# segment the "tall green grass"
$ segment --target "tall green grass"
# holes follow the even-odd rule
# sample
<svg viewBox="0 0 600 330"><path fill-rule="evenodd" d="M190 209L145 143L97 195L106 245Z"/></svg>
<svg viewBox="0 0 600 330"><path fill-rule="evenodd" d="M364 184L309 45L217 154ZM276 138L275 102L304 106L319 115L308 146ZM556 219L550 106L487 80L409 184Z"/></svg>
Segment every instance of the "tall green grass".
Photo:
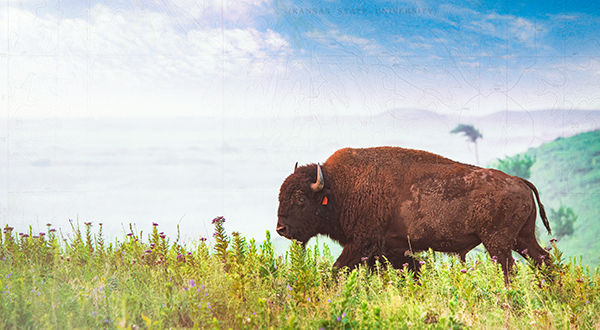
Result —
<svg viewBox="0 0 600 330"><path fill-rule="evenodd" d="M373 269L362 267L352 271L331 269L333 259L326 245L304 248L293 243L284 255L275 255L269 232L260 246L254 239L248 240L238 233L227 234L223 217L213 220L215 233L210 245L205 237L187 244L165 237L154 223L152 233L145 235L131 231L119 240L107 242L100 226L85 223L82 229L75 223L67 240L49 224L46 233L17 234L7 225L0 240L0 329L71 329L75 328L162 329L185 328L222 329L495 329L507 327L513 329L591 329L600 327L600 276L597 269L590 269L573 259L566 260L553 242L553 268L538 270L525 261L517 262L511 284L506 287L500 268L485 255L478 255L464 264L455 258L429 252L416 255L422 266L419 277L405 269L397 270L385 266L385 260L379 260Z"/></svg>

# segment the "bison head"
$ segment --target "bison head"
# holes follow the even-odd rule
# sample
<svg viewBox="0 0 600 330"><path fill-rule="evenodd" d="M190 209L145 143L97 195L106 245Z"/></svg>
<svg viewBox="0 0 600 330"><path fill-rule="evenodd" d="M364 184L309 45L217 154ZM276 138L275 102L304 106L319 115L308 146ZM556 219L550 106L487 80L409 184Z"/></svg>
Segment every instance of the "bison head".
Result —
<svg viewBox="0 0 600 330"><path fill-rule="evenodd" d="M285 180L280 189L277 230L278 234L289 239L294 239L305 245L310 238L320 233L320 226L327 217L328 211L327 199L328 189L326 189L322 170L320 165L311 165L303 166L298 168L297 163L294 172Z"/></svg>

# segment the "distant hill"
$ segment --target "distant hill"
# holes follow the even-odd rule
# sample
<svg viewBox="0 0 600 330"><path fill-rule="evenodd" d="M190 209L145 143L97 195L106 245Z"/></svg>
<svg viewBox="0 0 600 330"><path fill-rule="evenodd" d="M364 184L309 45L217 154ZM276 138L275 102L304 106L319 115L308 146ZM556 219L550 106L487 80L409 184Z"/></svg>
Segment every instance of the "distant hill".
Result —
<svg viewBox="0 0 600 330"><path fill-rule="evenodd" d="M531 175L530 179L537 187L540 192L542 202L548 213L551 208L558 209L561 204L572 208L578 217L575 227L575 234L571 237L562 239L557 243L559 248L568 256L578 258L583 255L583 264L597 268L600 258L600 131L597 130L565 138L558 138L553 141L528 150L524 153L535 157L536 161L531 168ZM546 242L550 239L545 235L545 230L540 230L540 238ZM538 218L538 226L542 225Z"/></svg>

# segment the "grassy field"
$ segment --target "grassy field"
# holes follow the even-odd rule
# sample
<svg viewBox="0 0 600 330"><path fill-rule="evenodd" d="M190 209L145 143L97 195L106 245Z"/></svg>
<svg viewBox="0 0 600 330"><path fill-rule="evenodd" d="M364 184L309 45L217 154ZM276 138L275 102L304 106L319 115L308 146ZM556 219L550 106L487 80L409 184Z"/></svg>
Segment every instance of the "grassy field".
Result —
<svg viewBox="0 0 600 330"><path fill-rule="evenodd" d="M313 246L305 250L293 243L284 255L276 255L268 232L261 246L237 233L227 234L223 217L213 220L214 236L209 245L205 237L185 246L161 233L158 224L154 224L152 233L130 232L118 240L105 242L101 224L86 223L80 228L75 222L69 235L55 231L50 224L44 233L16 233L8 227L4 227L0 248L0 329L73 329L77 328L162 329L192 328L213 329L478 329L589 329L600 328L600 275L597 269L584 267L576 260L564 260L556 245L552 249L554 269L534 269L525 261L517 262L511 284L506 287L499 267L485 255L479 255L463 264L455 258L429 252L417 255L423 272L418 276L404 270L386 269L384 259L372 271L362 267L351 272L331 270L332 257L327 246Z"/></svg>
<svg viewBox="0 0 600 330"><path fill-rule="evenodd" d="M560 138L554 141L529 150L525 154L535 158L535 162L531 168L531 181L535 184L540 192L541 199L547 210L554 209L559 209L561 205L571 207L578 217L575 223L575 231L572 237L565 238L560 241L562 248L566 255L583 256L583 263L592 266L598 266L600 251L600 222L598 221L600 214L598 205L600 205L600 131L593 131L566 138ZM548 240L541 230L540 239ZM551 220L551 226L555 224Z"/></svg>

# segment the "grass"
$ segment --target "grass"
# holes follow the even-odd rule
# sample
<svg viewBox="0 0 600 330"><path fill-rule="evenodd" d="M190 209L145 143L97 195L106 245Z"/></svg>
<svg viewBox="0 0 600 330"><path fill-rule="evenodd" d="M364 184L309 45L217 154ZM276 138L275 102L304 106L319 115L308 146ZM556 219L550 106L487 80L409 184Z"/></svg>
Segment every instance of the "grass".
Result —
<svg viewBox="0 0 600 330"><path fill-rule="evenodd" d="M572 237L563 237L560 242L561 248L566 254L571 255L583 256L583 264L594 267L598 265L600 253L600 241L598 237L600 233L600 223L598 219L598 203L600 203L600 129L566 138L559 138L553 141L531 149L520 155L522 159L536 159L531 168L531 176L529 180L534 183L539 191L541 200L549 214L551 209L558 210L561 206L570 207L578 217L574 225L575 230ZM549 239L544 230L540 230L539 237L545 240ZM551 219L550 224L554 232L556 226ZM538 226L542 223L538 220Z"/></svg>
<svg viewBox="0 0 600 330"><path fill-rule="evenodd" d="M275 255L269 232L260 246L252 239L248 241L239 233L226 234L224 218L213 219L215 233L210 242L203 237L187 245L160 234L157 223L150 234L130 232L119 240L106 243L101 226L85 223L83 229L72 223L71 239L66 239L50 225L45 233L16 234L6 225L0 243L0 329L67 329L83 328L134 329L169 329L186 328L219 329L494 329L502 328L521 329L591 329L600 327L600 275L597 269L591 269L574 260L566 261L554 243L552 253L554 265L552 269L535 269L526 261L517 262L511 284L505 287L499 266L482 253L463 264L455 258L429 252L416 256L423 266L418 277L408 271L387 268L383 259L372 269L361 267L353 271L332 269L333 258L326 245L303 248L293 243L284 255Z"/></svg>

